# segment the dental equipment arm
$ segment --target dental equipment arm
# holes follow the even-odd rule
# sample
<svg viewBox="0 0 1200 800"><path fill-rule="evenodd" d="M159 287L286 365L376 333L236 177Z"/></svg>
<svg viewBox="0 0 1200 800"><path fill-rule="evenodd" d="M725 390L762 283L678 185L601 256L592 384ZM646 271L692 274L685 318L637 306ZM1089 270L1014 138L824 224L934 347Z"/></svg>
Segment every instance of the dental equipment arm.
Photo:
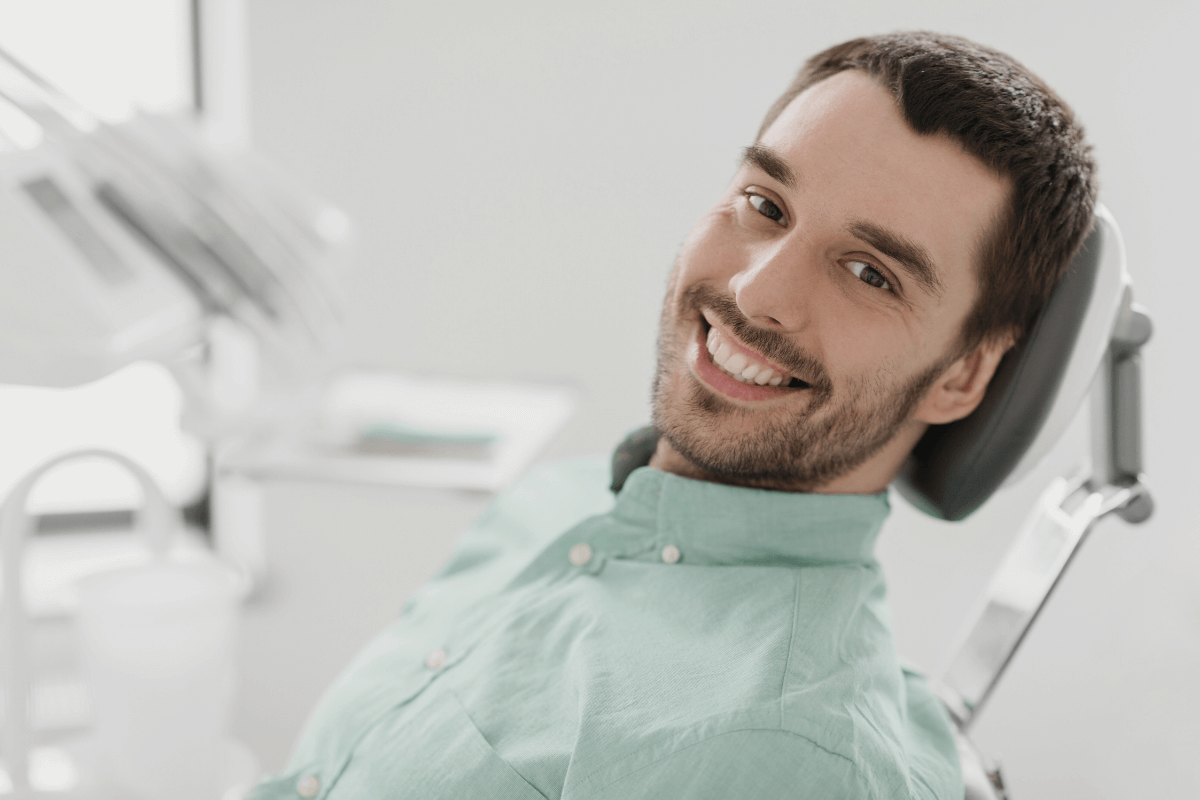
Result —
<svg viewBox="0 0 1200 800"><path fill-rule="evenodd" d="M1142 523L1152 515L1153 504L1142 475L1141 419L1141 347L1149 340L1152 328L1149 315L1132 301L1132 291L1126 285L1117 322L1091 391L1091 463L1074 477L1057 479L1044 491L963 630L946 667L933 684L959 730L958 744L964 765L979 765L988 780L971 785L971 769L963 769L968 781L967 800L1003 800L1006 796L999 768L983 759L965 735L1095 523L1113 513L1130 523Z"/></svg>
<svg viewBox="0 0 1200 800"><path fill-rule="evenodd" d="M1091 465L1070 479L1060 478L1045 490L990 584L937 685L942 698L959 726L968 729L1083 541L1097 521L1114 512L1130 524L1148 520L1154 505L1142 479L1141 426L1141 348L1151 336L1151 321L1145 311L1132 302L1132 292L1126 287L1116 326L1097 375L1091 397Z"/></svg>

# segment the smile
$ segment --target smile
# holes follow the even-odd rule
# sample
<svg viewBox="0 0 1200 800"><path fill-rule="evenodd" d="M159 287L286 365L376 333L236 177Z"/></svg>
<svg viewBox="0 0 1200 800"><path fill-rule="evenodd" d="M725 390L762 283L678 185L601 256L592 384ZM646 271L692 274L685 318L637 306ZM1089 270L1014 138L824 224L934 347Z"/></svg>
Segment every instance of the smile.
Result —
<svg viewBox="0 0 1200 800"><path fill-rule="evenodd" d="M701 380L720 393L738 400L751 401L770 399L789 393L793 390L810 388L810 384L786 372L740 342L725 330L713 325L704 314L692 359L694 371Z"/></svg>
<svg viewBox="0 0 1200 800"><path fill-rule="evenodd" d="M757 360L735 344L726 340L716 328L710 328L706 340L706 346L714 364L724 372L742 383L751 384L777 386L781 385L785 376L771 367Z"/></svg>

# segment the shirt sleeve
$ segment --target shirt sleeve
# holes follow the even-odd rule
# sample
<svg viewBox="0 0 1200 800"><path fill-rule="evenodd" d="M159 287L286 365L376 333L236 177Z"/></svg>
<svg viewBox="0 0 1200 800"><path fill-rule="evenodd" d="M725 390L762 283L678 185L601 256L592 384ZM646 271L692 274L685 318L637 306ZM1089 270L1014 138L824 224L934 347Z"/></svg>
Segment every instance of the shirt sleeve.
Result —
<svg viewBox="0 0 1200 800"><path fill-rule="evenodd" d="M788 798L798 800L866 800L872 795L862 782L852 761L822 748L804 737L784 731L766 730L745 730L718 735L681 749L632 770L591 794L575 796L592 800L657 800L674 797L696 800L729 800L733 798Z"/></svg>

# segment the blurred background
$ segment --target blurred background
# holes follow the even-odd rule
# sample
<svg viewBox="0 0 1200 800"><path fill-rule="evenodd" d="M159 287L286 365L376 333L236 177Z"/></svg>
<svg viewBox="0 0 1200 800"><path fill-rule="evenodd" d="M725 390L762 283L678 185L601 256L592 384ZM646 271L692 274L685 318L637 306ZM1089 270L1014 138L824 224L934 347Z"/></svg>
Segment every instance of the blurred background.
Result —
<svg viewBox="0 0 1200 800"><path fill-rule="evenodd" d="M575 389L579 411L541 458L605 455L630 430L646 423L657 319L668 269L690 226L723 190L765 112L806 57L829 45L862 34L922 28L964 35L1012 54L1053 86L1084 120L1101 167L1102 197L1123 231L1137 300L1151 310L1156 332L1145 354L1147 477L1158 507L1149 523L1135 528L1112 518L1099 525L1033 630L974 730L980 748L1001 760L1016 799L1200 797L1200 530L1195 522L1200 440L1196 294L1200 95L1192 76L1200 3L1186 2L913 1L820 3L617 0L595 5L537 1L412 3L377 0L248 0L226 3L228 69L214 114L283 170L348 213L358 227L355 259L345 276L347 327L333 363L429 375L566 385ZM320 688L443 560L456 534L487 502L483 493L439 493L279 481L266 494L270 559L280 574L275 597L292 604L286 625L265 608L247 610L237 732L276 770ZM901 654L925 670L936 670L973 601L1047 482L1078 464L1087 439L1082 418L1033 474L998 494L965 523L940 523L917 513L897 496L880 544ZM105 34L74 25L62 47L94 48ZM34 27L0 31L0 40L17 51L23 36L51 36Z"/></svg>

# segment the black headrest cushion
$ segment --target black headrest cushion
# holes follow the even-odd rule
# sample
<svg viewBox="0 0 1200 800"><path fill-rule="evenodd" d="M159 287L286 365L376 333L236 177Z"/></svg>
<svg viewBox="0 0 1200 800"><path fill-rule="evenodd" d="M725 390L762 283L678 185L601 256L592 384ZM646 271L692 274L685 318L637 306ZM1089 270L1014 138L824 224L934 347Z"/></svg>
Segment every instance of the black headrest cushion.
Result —
<svg viewBox="0 0 1200 800"><path fill-rule="evenodd" d="M1057 396L1093 294L1100 265L1101 231L1098 224L1087 239L1031 331L1004 356L979 407L968 417L946 425L932 426L918 443L894 484L912 504L936 518L960 521L981 506L1012 472L1041 429Z"/></svg>

